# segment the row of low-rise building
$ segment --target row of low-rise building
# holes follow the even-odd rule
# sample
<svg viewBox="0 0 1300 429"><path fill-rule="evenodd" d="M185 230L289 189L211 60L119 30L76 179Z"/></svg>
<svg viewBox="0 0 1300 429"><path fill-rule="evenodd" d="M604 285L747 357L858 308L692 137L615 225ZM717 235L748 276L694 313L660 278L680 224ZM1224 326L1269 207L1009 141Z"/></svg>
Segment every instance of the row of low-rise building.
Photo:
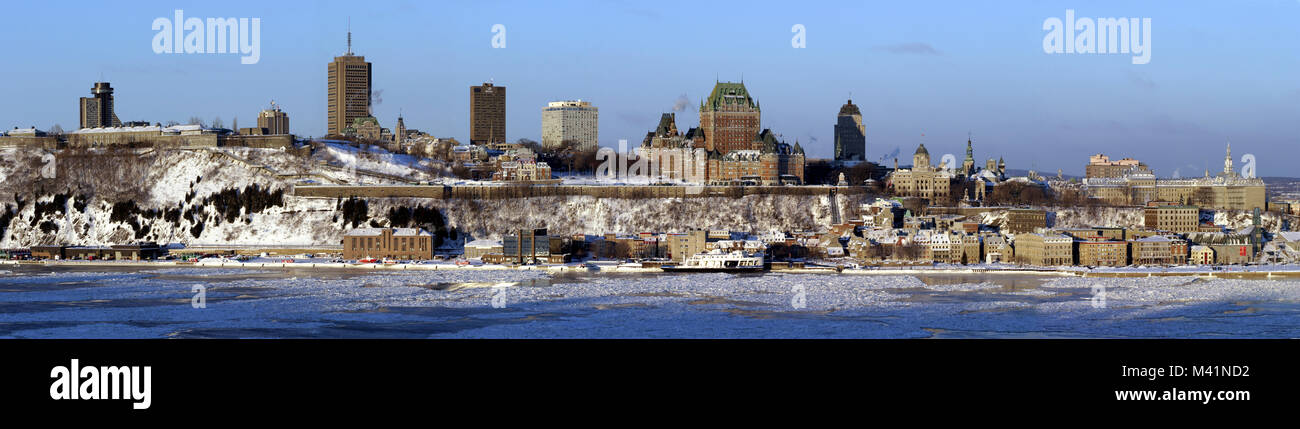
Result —
<svg viewBox="0 0 1300 429"><path fill-rule="evenodd" d="M1253 253L1249 244L1215 244L1197 245L1176 235L1155 235L1129 239L1119 239L1056 231L1017 234L1012 240L995 233L969 233L953 231L924 230L908 233L900 229L886 234L879 233L852 237L846 243L847 254L858 259L869 260L901 259L953 264L1008 263L1042 266L1110 266L1208 264L1239 264L1251 262Z"/></svg>
<svg viewBox="0 0 1300 429"><path fill-rule="evenodd" d="M168 250L152 242L103 246L38 245L30 247L30 256L37 259L60 260L146 260L162 258L168 254Z"/></svg>
<svg viewBox="0 0 1300 429"><path fill-rule="evenodd" d="M1154 203L1144 209L1144 223L1133 228L1107 227L1048 229L1046 210L1031 208L996 208L990 207L932 208L930 215L915 216L898 200L880 199L860 207L861 220L852 228L839 230L846 236L845 249L849 256L866 260L902 259L964 264L1003 262L1045 266L1064 265L1109 266L1202 264L1238 264L1252 261L1261 248L1262 236L1258 226L1231 233L1220 226L1200 221L1200 208L1191 206ZM976 220L982 217L996 219L998 211L1005 211L1001 225L985 225Z"/></svg>

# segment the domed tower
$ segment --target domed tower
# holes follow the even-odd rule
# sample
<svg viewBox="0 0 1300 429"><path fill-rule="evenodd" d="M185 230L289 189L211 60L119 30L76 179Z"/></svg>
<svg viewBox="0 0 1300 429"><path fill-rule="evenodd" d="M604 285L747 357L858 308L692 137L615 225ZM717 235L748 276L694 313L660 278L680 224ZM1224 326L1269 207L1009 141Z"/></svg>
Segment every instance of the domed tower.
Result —
<svg viewBox="0 0 1300 429"><path fill-rule="evenodd" d="M915 153L913 159L913 169L919 169L931 167L930 160L930 155L924 144L920 144Z"/></svg>

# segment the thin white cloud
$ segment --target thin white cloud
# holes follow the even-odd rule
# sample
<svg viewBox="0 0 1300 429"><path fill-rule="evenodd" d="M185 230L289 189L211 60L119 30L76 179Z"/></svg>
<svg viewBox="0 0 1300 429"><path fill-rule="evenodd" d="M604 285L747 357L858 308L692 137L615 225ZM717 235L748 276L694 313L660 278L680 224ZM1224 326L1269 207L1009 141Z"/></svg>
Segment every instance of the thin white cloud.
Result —
<svg viewBox="0 0 1300 429"><path fill-rule="evenodd" d="M928 43L916 42L903 43L877 46L876 49L896 54L907 54L930 55L941 55L941 53Z"/></svg>

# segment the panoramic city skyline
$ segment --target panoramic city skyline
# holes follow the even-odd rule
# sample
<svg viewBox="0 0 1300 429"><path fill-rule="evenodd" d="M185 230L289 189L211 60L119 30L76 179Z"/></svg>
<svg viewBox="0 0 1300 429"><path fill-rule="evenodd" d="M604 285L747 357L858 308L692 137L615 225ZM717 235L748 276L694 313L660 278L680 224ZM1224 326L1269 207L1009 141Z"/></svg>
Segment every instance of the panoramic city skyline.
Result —
<svg viewBox="0 0 1300 429"><path fill-rule="evenodd" d="M1001 157L1013 168L1080 175L1089 155L1140 158L1160 176L1197 177L1216 168L1229 141L1241 152L1257 156L1260 176L1291 176L1283 160L1300 136L1300 83L1290 74L1299 60L1282 41L1300 39L1286 18L1300 14L1300 2L1277 1L1258 4L1248 13L1229 4L1199 3L1197 13L1216 16L1214 23L1194 16L1180 4L1071 3L1059 2L987 6L942 2L920 5L777 5L749 10L729 5L670 3L656 10L629 4L582 3L583 15L562 14L526 4L504 4L497 14L473 13L468 4L381 3L363 13L330 1L299 17L297 11L241 1L214 7L200 3L145 3L127 10L93 6L58 11L68 24L104 28L96 45L71 36L37 31L38 20L18 22L2 31L8 40L26 41L32 52L55 53L52 66L18 69L0 96L25 103L7 103L0 115L4 127L77 128L78 102L97 80L113 84L116 112L122 121L184 121L191 116L252 124L273 99L290 115L294 134L318 137L326 133L326 64L346 51L349 25L353 34L352 51L373 64L373 112L382 127L394 128L400 111L408 127L469 142L469 103L464 88L490 81L509 88L507 138L541 141L541 110L551 101L581 99L601 108L600 146L615 147L620 138L634 146L664 113L677 111L680 129L698 126L698 105L717 81L742 81L764 109L762 123L792 145L797 139L811 158L832 158L836 113L850 96L861 109L866 131L866 159L891 164L894 156L904 163L918 144L925 143L936 158L949 153L961 158L970 132L978 160ZM236 54L166 55L150 50L155 18L171 18L178 8L188 17L247 17L260 19L260 61L243 65ZM1044 53L1044 20L1065 18L1067 9L1079 17L1150 17L1153 35L1147 64L1133 64L1129 55L1059 55ZM50 16L55 5L15 5L14 15ZM792 47L795 24L804 26L806 48ZM491 47L497 35L504 34L505 48Z"/></svg>
<svg viewBox="0 0 1300 429"><path fill-rule="evenodd" d="M560 0L159 1L89 4L56 0L10 4L0 35L11 49L0 99L0 221L0 344L12 345L0 364L11 369L5 403L40 416L156 417L211 409L242 416L356 410L370 416L454 404L459 397L551 412L602 402L660 413L675 406L727 398L748 404L809 400L781 408L815 411L927 399L939 407L1072 406L1097 413L1139 405L1240 415L1240 405L1278 407L1292 398L1297 375L1282 338L1300 338L1300 176L1290 163L1300 146L1299 0L1189 1L930 0L853 2ZM545 389L548 394L496 399L513 385ZM463 341L468 340L618 339L618 343ZM698 354L729 365L665 365ZM473 363L464 383L447 370ZM794 348L752 340L801 340ZM668 397L646 386L681 387Z"/></svg>

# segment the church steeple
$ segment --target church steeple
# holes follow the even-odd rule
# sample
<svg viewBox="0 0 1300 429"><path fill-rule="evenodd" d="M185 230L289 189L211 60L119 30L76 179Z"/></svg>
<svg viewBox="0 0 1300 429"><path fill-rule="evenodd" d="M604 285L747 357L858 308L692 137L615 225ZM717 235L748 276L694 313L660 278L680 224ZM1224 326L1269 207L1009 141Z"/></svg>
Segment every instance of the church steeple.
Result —
<svg viewBox="0 0 1300 429"><path fill-rule="evenodd" d="M974 173L975 163L973 155L973 148L971 140L968 135L968 140L967 144L965 161L964 159L963 164L963 171L965 175L969 175Z"/></svg>
<svg viewBox="0 0 1300 429"><path fill-rule="evenodd" d="M1235 175L1233 167L1233 161L1231 153L1231 145L1228 141L1224 165L1223 175L1226 177L1231 177Z"/></svg>

